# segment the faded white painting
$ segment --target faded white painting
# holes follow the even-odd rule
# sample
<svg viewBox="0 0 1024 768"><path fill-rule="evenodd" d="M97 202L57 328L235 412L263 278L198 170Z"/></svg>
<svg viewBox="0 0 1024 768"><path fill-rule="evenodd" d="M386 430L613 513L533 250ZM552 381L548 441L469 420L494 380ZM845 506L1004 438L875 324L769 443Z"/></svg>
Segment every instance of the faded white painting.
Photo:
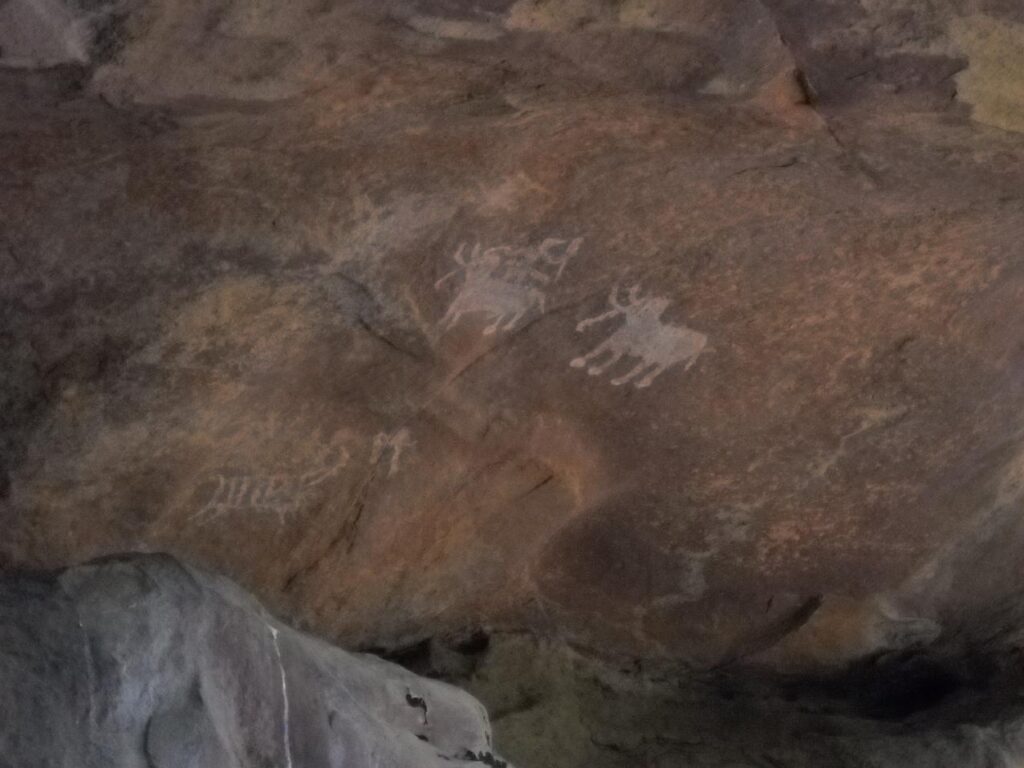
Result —
<svg viewBox="0 0 1024 768"><path fill-rule="evenodd" d="M385 456L388 457L387 468L387 476L392 477L400 471L403 452L415 445L408 428L403 427L391 433L381 432L376 435L372 448L371 457L371 464L383 463Z"/></svg>
<svg viewBox="0 0 1024 768"><path fill-rule="evenodd" d="M255 514L276 515L282 524L288 516L299 511L312 492L337 475L348 462L348 452L341 448L341 454L334 463L328 464L300 473L240 474L224 472L213 475L213 491L193 518L202 522L209 522L228 512L247 512Z"/></svg>
<svg viewBox="0 0 1024 768"><path fill-rule="evenodd" d="M639 359L627 371L611 379L611 385L620 386L632 382L636 388L648 388L657 377L669 368L680 363L685 363L684 371L692 367L707 344L707 335L691 329L662 322L661 318L671 303L669 299L651 296L640 297L640 285L633 285L624 304L620 299L618 285L612 288L608 301L611 309L603 314L581 321L577 326L577 332L582 332L592 326L621 318L621 324L614 332L589 352L572 360L570 364L573 368L585 368L590 376L601 375L617 364L623 357Z"/></svg>
<svg viewBox="0 0 1024 768"><path fill-rule="evenodd" d="M482 332L486 335L513 330L530 312L545 313L546 289L560 279L568 263L578 252L583 238L569 240L548 238L539 247L519 248L504 246L483 248L479 242L470 249L463 242L452 257L457 266L434 284L438 290L450 281L460 278L455 296L440 322L443 330L453 329L466 315L482 316L488 324Z"/></svg>

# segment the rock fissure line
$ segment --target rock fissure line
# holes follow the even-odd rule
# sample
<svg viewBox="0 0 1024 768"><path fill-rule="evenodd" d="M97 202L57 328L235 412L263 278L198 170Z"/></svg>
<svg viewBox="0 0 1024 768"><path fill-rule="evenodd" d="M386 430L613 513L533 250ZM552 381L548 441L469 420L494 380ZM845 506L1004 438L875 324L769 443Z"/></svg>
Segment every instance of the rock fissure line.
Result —
<svg viewBox="0 0 1024 768"><path fill-rule="evenodd" d="M283 705L283 739L285 750L287 768L293 768L293 763L290 740L290 704L286 674L279 643L279 633L276 628L268 626L272 636L280 676Z"/></svg>

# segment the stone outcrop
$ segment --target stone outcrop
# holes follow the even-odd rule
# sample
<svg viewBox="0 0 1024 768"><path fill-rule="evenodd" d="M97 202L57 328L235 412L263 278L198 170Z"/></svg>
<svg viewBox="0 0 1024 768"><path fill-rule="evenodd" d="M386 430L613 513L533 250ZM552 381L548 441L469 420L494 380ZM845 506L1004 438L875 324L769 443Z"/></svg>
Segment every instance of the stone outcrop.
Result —
<svg viewBox="0 0 1024 768"><path fill-rule="evenodd" d="M470 696L446 684L420 678L395 665L367 656L347 653L278 623L251 597L230 582L182 566L163 556L108 559L57 573L0 575L0 765L7 767L48 766L52 768L335 768L342 765L352 768L417 768L507 764L493 755L486 711Z"/></svg>

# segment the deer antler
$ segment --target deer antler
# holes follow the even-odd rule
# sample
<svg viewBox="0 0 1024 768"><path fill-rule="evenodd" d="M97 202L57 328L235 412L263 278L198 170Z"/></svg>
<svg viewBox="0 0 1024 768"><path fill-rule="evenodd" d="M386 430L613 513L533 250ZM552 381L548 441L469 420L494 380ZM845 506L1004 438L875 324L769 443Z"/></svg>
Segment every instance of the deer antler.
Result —
<svg viewBox="0 0 1024 768"><path fill-rule="evenodd" d="M614 308L595 317L583 320L577 324L577 332L581 331L588 327L624 313L628 310L618 300L618 293L619 287L616 283L611 290L608 299L609 304Z"/></svg>

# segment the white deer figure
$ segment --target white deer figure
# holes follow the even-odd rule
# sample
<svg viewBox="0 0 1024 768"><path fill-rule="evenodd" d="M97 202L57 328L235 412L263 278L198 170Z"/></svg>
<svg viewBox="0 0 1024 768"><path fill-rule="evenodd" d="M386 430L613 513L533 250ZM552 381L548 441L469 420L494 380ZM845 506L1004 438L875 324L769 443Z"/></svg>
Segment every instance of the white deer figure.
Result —
<svg viewBox="0 0 1024 768"><path fill-rule="evenodd" d="M619 301L618 286L612 288L608 300L612 309L598 316L581 321L577 326L578 333L590 326L621 315L625 323L607 339L585 355L573 359L570 364L574 368L586 368L590 376L600 375L625 356L639 357L640 361L627 373L611 380L612 385L619 386L634 380L647 370L647 374L635 382L635 388L649 387L654 379L672 365L686 360L686 371L694 364L707 344L706 335L688 328L666 324L660 318L671 302L663 297L639 297L640 287L638 283L630 289L626 305ZM607 359L602 362L596 362L606 355Z"/></svg>

